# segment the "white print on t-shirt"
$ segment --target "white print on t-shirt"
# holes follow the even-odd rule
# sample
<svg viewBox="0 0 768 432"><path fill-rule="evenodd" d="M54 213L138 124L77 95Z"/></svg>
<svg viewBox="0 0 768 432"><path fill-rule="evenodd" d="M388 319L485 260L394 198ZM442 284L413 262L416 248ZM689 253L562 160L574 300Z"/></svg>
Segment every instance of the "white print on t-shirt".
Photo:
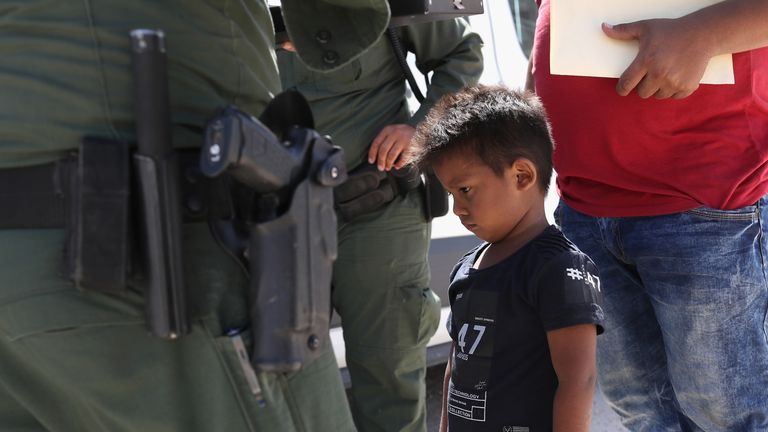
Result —
<svg viewBox="0 0 768 432"><path fill-rule="evenodd" d="M473 328L478 333L475 338L474 342L469 350L468 354L473 354L479 344L486 329L486 326L482 325L474 325ZM465 353L466 339L469 324L465 323L461 328L458 335L458 345L462 353Z"/></svg>
<svg viewBox="0 0 768 432"><path fill-rule="evenodd" d="M574 280L584 280L588 284L592 285L593 289L600 292L600 280L598 276L593 275L589 272L583 272L580 270L573 268L566 268L566 276L567 276ZM586 273L586 277L585 277L584 273Z"/></svg>
<svg viewBox="0 0 768 432"><path fill-rule="evenodd" d="M449 414L458 416L471 421L485 422L486 404L486 400L487 392L473 393L463 392L455 389L451 381L449 384L449 392L447 400L447 410Z"/></svg>
<svg viewBox="0 0 768 432"><path fill-rule="evenodd" d="M502 432L529 432L529 428L528 427L516 426L503 426Z"/></svg>

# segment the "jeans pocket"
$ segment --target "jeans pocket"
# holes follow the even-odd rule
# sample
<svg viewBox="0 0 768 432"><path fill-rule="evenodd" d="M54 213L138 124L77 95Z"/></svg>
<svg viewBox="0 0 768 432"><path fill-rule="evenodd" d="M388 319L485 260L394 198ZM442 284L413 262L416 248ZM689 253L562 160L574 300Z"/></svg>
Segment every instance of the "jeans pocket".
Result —
<svg viewBox="0 0 768 432"><path fill-rule="evenodd" d="M744 207L728 210L719 209L707 207L700 207L683 212L690 216L719 221L756 221L759 214L759 209L757 205L750 205Z"/></svg>

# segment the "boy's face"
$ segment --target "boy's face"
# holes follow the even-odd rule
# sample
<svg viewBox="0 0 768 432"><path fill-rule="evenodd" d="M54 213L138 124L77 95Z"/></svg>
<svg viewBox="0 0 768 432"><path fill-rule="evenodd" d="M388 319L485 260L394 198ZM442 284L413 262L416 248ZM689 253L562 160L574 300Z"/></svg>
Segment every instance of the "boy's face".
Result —
<svg viewBox="0 0 768 432"><path fill-rule="evenodd" d="M536 200L543 201L543 194L537 186L535 169L530 161L522 159L507 167L501 176L496 175L491 168L474 155L457 154L448 155L442 158L433 168L438 178L446 189L453 197L453 212L458 216L465 227L479 238L490 243L499 243L512 237L526 227L529 222L530 211Z"/></svg>

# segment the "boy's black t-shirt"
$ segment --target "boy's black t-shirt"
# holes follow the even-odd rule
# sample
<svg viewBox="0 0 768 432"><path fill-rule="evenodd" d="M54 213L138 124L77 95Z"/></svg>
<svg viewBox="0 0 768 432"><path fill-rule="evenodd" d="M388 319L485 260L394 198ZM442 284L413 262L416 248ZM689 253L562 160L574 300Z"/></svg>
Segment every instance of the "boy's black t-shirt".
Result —
<svg viewBox="0 0 768 432"><path fill-rule="evenodd" d="M456 346L448 394L449 432L480 431L507 432L538 432L552 430L552 409L554 396L558 383L552 364L546 336L547 331L580 324L596 323L598 333L602 332L601 286L597 270L592 261L575 247L556 227L551 226L511 256L493 266L479 270L472 268L487 243L479 245L464 256L452 271L449 292L451 315L446 326Z"/></svg>

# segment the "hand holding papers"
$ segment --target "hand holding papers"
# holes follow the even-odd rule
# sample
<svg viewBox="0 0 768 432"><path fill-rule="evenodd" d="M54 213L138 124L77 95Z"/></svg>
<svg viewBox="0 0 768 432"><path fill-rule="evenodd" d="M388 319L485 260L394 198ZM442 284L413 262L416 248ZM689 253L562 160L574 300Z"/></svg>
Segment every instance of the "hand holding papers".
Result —
<svg viewBox="0 0 768 432"><path fill-rule="evenodd" d="M677 18L719 2L718 0L551 0L551 74L603 77L620 77L637 56L639 48L637 40L619 40L608 37L600 26L604 23L615 25L656 18ZM731 54L715 56L710 61L699 83L706 84L734 84L732 59Z"/></svg>

